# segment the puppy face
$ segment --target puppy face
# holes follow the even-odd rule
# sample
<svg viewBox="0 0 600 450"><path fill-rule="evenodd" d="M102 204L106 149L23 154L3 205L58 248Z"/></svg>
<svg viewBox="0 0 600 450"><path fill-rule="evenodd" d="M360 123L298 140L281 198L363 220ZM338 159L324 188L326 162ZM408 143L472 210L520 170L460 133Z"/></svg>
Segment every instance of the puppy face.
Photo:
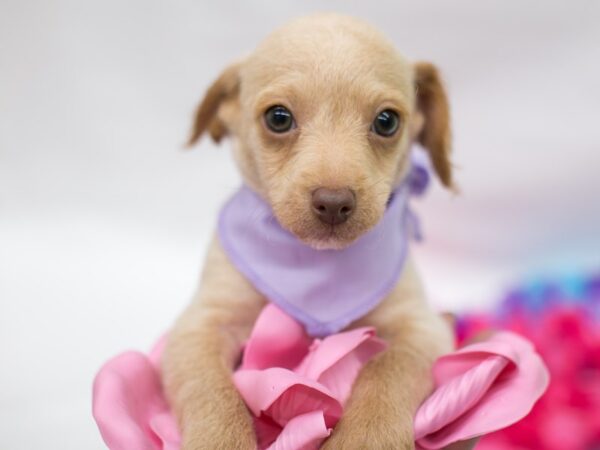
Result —
<svg viewBox="0 0 600 450"><path fill-rule="evenodd" d="M407 172L409 162L408 151L411 143L417 139L430 149L433 163L445 184L450 185L448 112L445 95L433 66L424 64L412 66L375 30L360 21L337 15L322 15L300 19L274 32L244 61L228 68L209 90L198 110L191 143L195 142L207 127L216 141L227 134L235 138L234 155L245 181L269 201L280 224L306 243L317 248L344 248L372 227L381 219L391 192Z"/></svg>

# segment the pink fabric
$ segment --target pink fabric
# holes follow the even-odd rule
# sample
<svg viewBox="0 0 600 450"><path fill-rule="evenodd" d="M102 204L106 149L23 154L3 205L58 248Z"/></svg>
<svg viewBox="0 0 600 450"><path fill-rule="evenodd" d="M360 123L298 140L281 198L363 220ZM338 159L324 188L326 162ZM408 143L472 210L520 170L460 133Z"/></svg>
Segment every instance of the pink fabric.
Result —
<svg viewBox="0 0 600 450"><path fill-rule="evenodd" d="M321 340L308 338L301 324L286 314L272 303L266 307L257 321L245 349L242 364L233 377L235 384L255 418L259 449L294 449L317 448L328 435L341 416L344 402L349 395L354 380L365 363L386 348L386 344L375 336L372 328L365 327L329 336Z"/></svg>
<svg viewBox="0 0 600 450"><path fill-rule="evenodd" d="M233 381L254 417L259 449L282 450L301 450L316 449L326 439L341 416L355 378L366 362L385 349L386 344L376 337L372 328L360 328L328 336L322 340L309 338L300 324L271 303L263 310L246 345L241 366L234 374ZM439 359L433 369L437 389L421 407L415 419L415 432L418 447L422 449L439 449L451 443L483 434L507 426L525 416L547 385L548 377L545 367L528 342L510 333L499 333L486 342L471 345ZM162 340L149 357L136 352L127 352L107 362L97 376L94 384L93 413L107 446L112 450L177 450L179 446L179 432L162 393L158 367L163 344Z"/></svg>
<svg viewBox="0 0 600 450"><path fill-rule="evenodd" d="M108 361L99 372L94 383L93 394L93 413L105 443L112 450L178 450L180 441L177 425L163 396L158 366L147 356L138 352L129 351Z"/></svg>
<svg viewBox="0 0 600 450"><path fill-rule="evenodd" d="M458 441L465 440L507 427L526 416L547 388L549 381L549 374L543 362L529 341L513 333L507 332L499 332L485 341L469 345L451 354L439 358L434 365L433 374L437 389L421 406L415 418L415 439L421 449L439 449Z"/></svg>

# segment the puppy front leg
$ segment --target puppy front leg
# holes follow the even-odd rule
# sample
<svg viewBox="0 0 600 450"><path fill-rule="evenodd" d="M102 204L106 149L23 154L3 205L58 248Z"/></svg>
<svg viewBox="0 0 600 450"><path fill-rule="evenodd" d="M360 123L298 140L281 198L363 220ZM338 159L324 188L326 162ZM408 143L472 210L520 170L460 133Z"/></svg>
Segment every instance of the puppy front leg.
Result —
<svg viewBox="0 0 600 450"><path fill-rule="evenodd" d="M420 317L405 317L397 321L395 326L396 332L382 328L380 333L391 345L386 351L367 364L357 379L343 416L323 448L348 450L369 448L374 450L403 449L414 449L413 421L415 412L419 405L432 389L431 366L437 357L450 350L452 339L448 327L441 318L429 312Z"/></svg>
<svg viewBox="0 0 600 450"><path fill-rule="evenodd" d="M180 317L171 331L163 360L163 377L165 390L182 431L182 450L219 449L255 449L256 441L251 418L232 381L232 373L239 357L243 343L247 339L259 313L265 302L263 298L233 267L215 239L208 253L199 293L194 301Z"/></svg>
<svg viewBox="0 0 600 450"><path fill-rule="evenodd" d="M219 449L253 449L257 446L251 418L232 381L232 373L241 345L237 330L227 318L227 314L221 311L203 311L194 313L188 309L170 336L163 367L166 390L182 431L182 450Z"/></svg>

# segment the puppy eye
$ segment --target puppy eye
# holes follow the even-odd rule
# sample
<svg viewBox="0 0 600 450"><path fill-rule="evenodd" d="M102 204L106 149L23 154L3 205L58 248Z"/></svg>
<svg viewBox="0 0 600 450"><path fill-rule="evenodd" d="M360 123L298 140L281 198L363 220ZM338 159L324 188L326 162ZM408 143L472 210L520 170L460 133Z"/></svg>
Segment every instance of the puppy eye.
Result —
<svg viewBox="0 0 600 450"><path fill-rule="evenodd" d="M265 116L265 122L268 128L272 131L276 133L284 133L290 130L295 124L293 116L291 112L286 108L282 106L278 105L270 108L266 111Z"/></svg>
<svg viewBox="0 0 600 450"><path fill-rule="evenodd" d="M400 121L399 117L397 113L391 110L387 109L379 113L373 122L372 127L372 131L382 136L386 137L390 137L397 131L399 127Z"/></svg>

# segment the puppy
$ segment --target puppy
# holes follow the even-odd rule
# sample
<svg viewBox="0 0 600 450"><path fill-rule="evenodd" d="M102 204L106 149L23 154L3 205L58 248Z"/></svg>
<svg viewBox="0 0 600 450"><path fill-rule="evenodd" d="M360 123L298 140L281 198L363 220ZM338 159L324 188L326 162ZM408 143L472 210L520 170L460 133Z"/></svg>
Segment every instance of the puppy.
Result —
<svg viewBox="0 0 600 450"><path fill-rule="evenodd" d="M207 92L197 111L189 144L193 144L207 131L216 142L230 136L234 145L233 154L246 186L270 206L279 225L309 248L325 252L338 252L350 247L382 220L393 191L408 176L411 144L419 143L427 150L436 173L444 186L452 187L448 101L436 68L428 63L409 64L377 30L358 20L330 13L298 19L272 33L250 56L226 68ZM269 300L233 263L217 236L209 248L198 293L173 328L166 348L163 366L165 388L182 430L182 450L217 449L255 449L256 443L251 417L233 385L231 376L243 344L265 302ZM366 366L357 379L343 416L323 448L336 449L413 449L413 413L431 389L430 370L434 359L452 349L453 335L444 320L428 308L415 268L409 255L395 284L374 307L345 327L372 325L391 346ZM322 200L314 200L317 190Z"/></svg>

